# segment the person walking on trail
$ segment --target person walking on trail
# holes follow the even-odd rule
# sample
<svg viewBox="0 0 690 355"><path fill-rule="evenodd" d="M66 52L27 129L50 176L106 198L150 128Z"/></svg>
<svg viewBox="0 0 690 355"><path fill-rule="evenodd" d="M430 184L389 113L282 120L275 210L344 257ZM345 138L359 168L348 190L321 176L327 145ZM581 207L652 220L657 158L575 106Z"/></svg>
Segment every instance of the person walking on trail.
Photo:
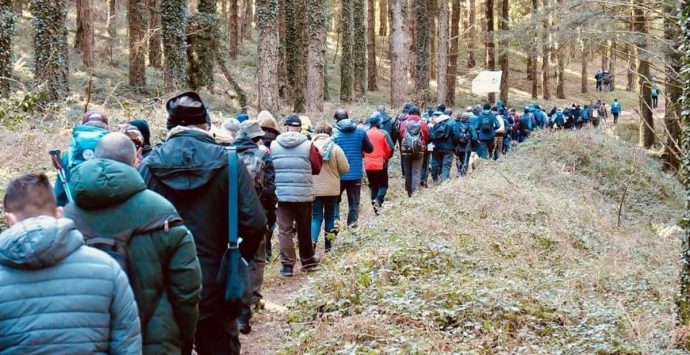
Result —
<svg viewBox="0 0 690 355"><path fill-rule="evenodd" d="M281 133L278 129L278 125L272 114L268 111L264 110L257 115L257 120L261 128L264 132L264 136L260 140L266 148L270 151L271 144L277 137ZM269 220L269 228L265 234L266 256L267 261L270 261L273 255L272 250L272 238L276 225L275 221L271 224Z"/></svg>
<svg viewBox="0 0 690 355"><path fill-rule="evenodd" d="M240 126L240 122L235 118L231 117L226 119L219 127L211 126L210 133L215 140L217 144L225 146L229 146L236 136Z"/></svg>
<svg viewBox="0 0 690 355"><path fill-rule="evenodd" d="M96 149L96 158L83 163L74 169L70 186L74 194L74 202L65 206L65 217L71 219L89 244L102 237L115 242L120 234L128 238L123 243L128 253L123 254L128 275L138 307L142 332L143 354L181 353L181 347L192 343L198 317L198 306L201 296L201 271L192 234L185 226L175 207L162 196L146 188L144 181L134 167L135 147L128 137L120 133L110 133L101 140Z"/></svg>
<svg viewBox="0 0 690 355"><path fill-rule="evenodd" d="M82 354L141 354L142 346L140 323L136 303L126 275L116 261L104 252L84 245L84 239L71 220L62 218L62 207L57 207L50 183L46 176L29 174L13 179L6 187L3 202L6 219L10 227L0 234L0 304L0 352L10 354L28 354L32 353L51 354L77 353Z"/></svg>
<svg viewBox="0 0 690 355"><path fill-rule="evenodd" d="M395 128L395 123L392 117L387 113L384 105L378 105L377 108L377 112L381 114L381 129L387 132L393 141L393 142L397 142L397 131Z"/></svg>
<svg viewBox="0 0 690 355"><path fill-rule="evenodd" d="M444 182L450 178L450 172L454 156L453 128L454 122L448 115L440 114L430 132L430 139L434 146L432 157L431 173L433 182L436 183Z"/></svg>
<svg viewBox="0 0 690 355"><path fill-rule="evenodd" d="M369 116L367 123L370 127L367 132L368 138L372 144L374 149L371 153L365 153L364 158L365 169L369 185L371 202L376 215L378 215L385 199L388 187L388 163L394 152L394 143L387 131L381 129L382 121L382 115L377 112Z"/></svg>
<svg viewBox="0 0 690 355"><path fill-rule="evenodd" d="M562 108L558 108L554 114L552 119L554 124L554 129L557 130L561 130L565 128L565 116Z"/></svg>
<svg viewBox="0 0 690 355"><path fill-rule="evenodd" d="M454 151L457 159L457 172L458 176L466 176L468 171L468 167L470 156L472 152L472 141L477 139L476 131L470 121L471 112L463 112L457 116L453 125L452 136L453 142L455 146Z"/></svg>
<svg viewBox="0 0 690 355"><path fill-rule="evenodd" d="M604 80L603 73L601 69L598 69L595 75L594 76L596 84L595 91L602 91L603 81Z"/></svg>
<svg viewBox="0 0 690 355"><path fill-rule="evenodd" d="M494 150L491 159L498 160L504 151L504 138L506 135L506 122L501 114L495 111L492 111L496 117L499 125L495 132L495 137Z"/></svg>
<svg viewBox="0 0 690 355"><path fill-rule="evenodd" d="M241 123L237 136L232 144L236 149L241 161L245 166L250 175L255 190L258 196L267 220L266 230L270 230L275 223L277 198L275 192L275 172L271 156L268 149L260 141L265 134L258 121L249 119ZM250 320L252 316L252 307L259 309L264 309L261 292L264 276L264 272L266 261L266 239L262 238L258 249L249 265L250 278L252 282L252 295L250 304L245 307L237 322L239 330L242 334L247 334L251 331Z"/></svg>
<svg viewBox="0 0 690 355"><path fill-rule="evenodd" d="M405 104L402 110L396 117L393 125L393 129L395 133L390 136L395 137L394 142L396 144L399 146L401 145L403 137L400 136L400 128L409 115L409 110L414 105L407 103L409 104ZM404 168L401 163L401 173L403 177L405 173ZM401 149L400 152L400 161L403 162L403 154Z"/></svg>
<svg viewBox="0 0 690 355"><path fill-rule="evenodd" d="M277 218L279 230L280 258L282 266L280 274L287 277L293 276L296 262L294 239L295 229L297 234L299 253L302 270L308 272L317 270L319 261L315 254L311 235L312 205L315 195L313 180L313 175L318 175L322 168L322 159L320 153L307 138L304 134L300 133L302 124L300 118L295 115L289 115L285 122L286 132L281 134L271 145L271 150L276 176L276 192L278 200Z"/></svg>
<svg viewBox="0 0 690 355"><path fill-rule="evenodd" d="M237 223L242 241L238 248L243 260L252 260L264 236L267 220L249 174L244 164L236 164L231 173L229 162L231 153L226 148L216 144L209 132L211 122L209 114L204 103L196 92L187 92L173 98L166 103L168 132L165 142L156 148L138 168L148 188L166 197L175 207L192 233L202 271L202 292L199 307L199 319L194 337L196 354L239 354L241 345L235 320L243 309L239 306L229 306L224 297L226 284L218 282L218 275L226 272L221 269L221 262L228 248L230 223ZM238 190L238 221L230 220L229 213L230 209L228 196L230 187ZM181 354L191 354L192 348L186 345ZM230 182L229 177L236 174L237 181Z"/></svg>
<svg viewBox="0 0 690 355"><path fill-rule="evenodd" d="M95 148L102 137L109 133L108 128L109 117L104 113L96 111L89 111L84 114L81 119L81 123L74 127L72 134L72 141L68 150L61 158L61 165L64 169L65 179L69 182L71 175L71 170L83 162L88 160L93 159ZM65 191L63 182L58 174L54 187L54 192L58 206L65 206L68 202L67 192Z"/></svg>
<svg viewBox="0 0 690 355"><path fill-rule="evenodd" d="M427 124L421 118L419 109L415 106L411 106L408 117L400 126L399 133L401 140L400 148L402 153L402 160L405 182L405 188L410 198L419 186L421 175L421 168L427 143L429 140L429 130Z"/></svg>
<svg viewBox="0 0 690 355"><path fill-rule="evenodd" d="M332 139L332 128L327 122L319 122L316 126L313 144L319 151L323 160L323 165L319 174L313 177L315 198L313 203L311 225L311 236L314 247L316 249L322 225L324 226L325 244L325 251L330 252L333 240L337 237L338 230L335 227L335 211L340 192L340 176L348 172L350 168L344 152Z"/></svg>
<svg viewBox="0 0 690 355"><path fill-rule="evenodd" d="M617 98L611 103L611 108L610 110L613 116L614 120L613 124L617 124L619 116L622 111L622 107L620 103Z"/></svg>
<svg viewBox="0 0 690 355"><path fill-rule="evenodd" d="M478 137L480 144L480 149L478 149L478 154L481 159L488 159L492 156L495 148L495 143L496 131L500 126L497 117L490 111L492 106L488 103L484 105L482 112L478 116L476 129L478 133Z"/></svg>
<svg viewBox="0 0 690 355"><path fill-rule="evenodd" d="M655 86L654 85L651 89L651 93L652 103L654 109L658 108L658 101L660 93L659 89Z"/></svg>
<svg viewBox="0 0 690 355"><path fill-rule="evenodd" d="M137 128L142 135L143 139L143 145L141 146L141 150L142 160L148 156L153 149L150 142L150 129L148 121L141 119L136 119L129 122L129 124Z"/></svg>
<svg viewBox="0 0 690 355"><path fill-rule="evenodd" d="M424 187L428 187L428 180L430 169L430 165L434 163L432 154L434 149L434 145L429 134L426 147L425 147L423 160L420 173L420 186ZM422 119L426 122L430 133L433 128L434 124L443 113L439 111L435 111L430 107L428 111Z"/></svg>
<svg viewBox="0 0 690 355"><path fill-rule="evenodd" d="M336 121L333 138L334 142L342 148L347 158L350 168L348 172L341 176L341 196L343 191L347 192L348 208L347 226L353 228L357 227L361 190L361 181L364 173L363 164L363 154L372 152L374 148L369 140L366 131L349 118L348 114L344 109L340 108L335 111L334 117ZM340 216L336 211L336 220Z"/></svg>
<svg viewBox="0 0 690 355"><path fill-rule="evenodd" d="M523 113L520 117L520 128L519 143L526 141L529 137L534 128L535 128L536 124L533 113L529 111L529 107L525 107Z"/></svg>

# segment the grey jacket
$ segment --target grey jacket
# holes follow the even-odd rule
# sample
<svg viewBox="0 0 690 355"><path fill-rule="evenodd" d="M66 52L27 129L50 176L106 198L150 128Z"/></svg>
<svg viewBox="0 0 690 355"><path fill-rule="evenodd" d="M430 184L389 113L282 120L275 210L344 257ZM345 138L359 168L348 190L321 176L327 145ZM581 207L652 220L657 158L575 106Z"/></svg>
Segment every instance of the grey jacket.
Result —
<svg viewBox="0 0 690 355"><path fill-rule="evenodd" d="M54 354L68 352L72 354L140 354L142 346L137 308L126 275L115 260L102 251L85 246L82 235L76 230L71 220L42 216L21 221L0 235L0 354Z"/></svg>
<svg viewBox="0 0 690 355"><path fill-rule="evenodd" d="M287 132L278 136L276 140L271 144L271 153L275 170L276 194L279 202L310 202L314 200L314 191L312 171L310 158L311 143L304 134L296 132Z"/></svg>

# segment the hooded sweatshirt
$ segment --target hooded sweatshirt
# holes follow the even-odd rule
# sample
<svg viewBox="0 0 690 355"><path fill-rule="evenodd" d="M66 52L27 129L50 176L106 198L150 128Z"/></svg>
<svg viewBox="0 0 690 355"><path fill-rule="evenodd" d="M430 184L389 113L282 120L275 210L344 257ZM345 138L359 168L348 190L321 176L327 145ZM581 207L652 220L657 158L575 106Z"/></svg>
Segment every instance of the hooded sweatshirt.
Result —
<svg viewBox="0 0 690 355"><path fill-rule="evenodd" d="M51 354L63 353L69 348L69 353L90 354L140 354L142 346L137 308L127 277L116 261L102 251L85 246L82 236L75 228L72 220L41 216L24 220L14 225L0 235L0 311L0 352L12 354L42 353Z"/></svg>
<svg viewBox="0 0 690 355"><path fill-rule="evenodd" d="M335 130L333 138L334 142L342 148L346 156L351 169L340 177L342 181L352 181L361 180L363 176L363 153L371 153L374 149L364 129L358 126L355 122L350 119L342 119L337 122L335 126Z"/></svg>

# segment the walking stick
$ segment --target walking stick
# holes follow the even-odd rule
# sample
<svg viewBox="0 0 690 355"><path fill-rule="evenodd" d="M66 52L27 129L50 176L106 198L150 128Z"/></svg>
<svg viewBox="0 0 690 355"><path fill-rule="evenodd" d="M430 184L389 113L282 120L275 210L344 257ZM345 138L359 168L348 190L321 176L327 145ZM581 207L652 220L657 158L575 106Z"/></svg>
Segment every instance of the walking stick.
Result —
<svg viewBox="0 0 690 355"><path fill-rule="evenodd" d="M57 149L49 150L49 154L53 165L56 170L57 170L57 174L60 179L69 202L73 202L73 198L67 181L65 172L63 167L61 163L61 151Z"/></svg>

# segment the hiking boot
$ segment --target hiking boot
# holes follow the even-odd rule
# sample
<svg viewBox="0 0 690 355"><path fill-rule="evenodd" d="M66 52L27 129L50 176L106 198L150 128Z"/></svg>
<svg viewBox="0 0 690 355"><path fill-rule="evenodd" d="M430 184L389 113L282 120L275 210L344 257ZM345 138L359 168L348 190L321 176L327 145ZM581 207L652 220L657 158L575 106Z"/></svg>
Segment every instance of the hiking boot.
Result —
<svg viewBox="0 0 690 355"><path fill-rule="evenodd" d="M253 308L258 311L266 309L265 308L265 302L262 300L260 300L255 303L254 302Z"/></svg>
<svg viewBox="0 0 690 355"><path fill-rule="evenodd" d="M288 265L283 265L280 271L280 275L286 277L290 277L294 276L294 274L293 267Z"/></svg>
<svg viewBox="0 0 690 355"><path fill-rule="evenodd" d="M380 215L380 210L381 206L379 202L376 200L372 200L372 204L375 215Z"/></svg>
<svg viewBox="0 0 690 355"><path fill-rule="evenodd" d="M318 263L311 263L313 264L309 264L302 267L302 271L309 273L317 271L319 271L320 268Z"/></svg>
<svg viewBox="0 0 690 355"><path fill-rule="evenodd" d="M237 326L240 333L246 335L250 333L251 333L252 328L251 327L248 323L244 323L244 322L238 320L237 322Z"/></svg>

